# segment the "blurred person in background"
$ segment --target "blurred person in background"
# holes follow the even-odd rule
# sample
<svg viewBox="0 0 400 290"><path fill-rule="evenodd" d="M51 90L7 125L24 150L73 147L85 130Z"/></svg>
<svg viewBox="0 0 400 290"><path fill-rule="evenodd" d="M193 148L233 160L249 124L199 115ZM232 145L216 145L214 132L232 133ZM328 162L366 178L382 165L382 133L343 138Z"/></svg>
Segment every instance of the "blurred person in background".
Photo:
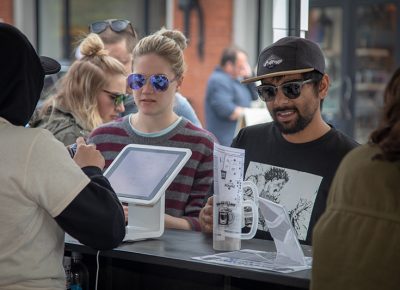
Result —
<svg viewBox="0 0 400 290"><path fill-rule="evenodd" d="M183 51L186 47L186 38L182 33L176 30L167 30L163 29L151 35L142 38L136 46L133 53L134 58L133 73L128 78L128 84L132 88L134 98L138 108L138 113L128 115L114 122L103 125L93 131L88 141L96 145L106 159L107 168L122 149L129 144L137 144L187 148L191 149L192 155L182 170L167 189L165 195L165 228L171 228L189 230L200 230L198 216L206 195L211 191L213 180L213 147L214 139L211 133L194 125L185 118L176 114L173 109L176 92L182 84L184 76L185 66Z"/></svg>
<svg viewBox="0 0 400 290"><path fill-rule="evenodd" d="M75 61L69 69L66 75L60 79L57 88L56 93L47 99L34 115L29 124L33 128L38 127L48 129L55 137L66 145L73 144L78 136L87 137L92 130L102 124L116 119L125 110L124 102L127 98L126 89L126 74L124 66L116 59L108 55L108 51L105 50L103 42L97 34L91 33L81 42L80 50L83 57L79 60Z"/></svg>
<svg viewBox="0 0 400 290"><path fill-rule="evenodd" d="M62 264L64 249L64 237L66 232L84 244L99 250L112 249L120 244L125 235L125 224L122 206L106 178L102 174L104 159L94 145L86 145L83 139L79 137L76 156L72 160L64 145L58 141L46 130L25 127L36 107L43 85L45 75L56 73L60 70L60 64L54 60L43 57L39 58L29 41L17 28L0 22L0 150L1 154L0 179L0 289L6 290L23 289L65 289L65 274Z"/></svg>
<svg viewBox="0 0 400 290"><path fill-rule="evenodd" d="M108 20L98 21L89 25L89 31L93 33L97 33L102 39L109 54L119 60L125 67L127 75L128 74L132 73L133 57L133 50L138 40L138 35L131 22L127 20L113 19L106 19ZM194 110L188 100L181 94L177 90L175 100L174 110L177 115L185 117L195 125L201 128L202 126ZM120 115L124 116L133 113L137 113L138 109L131 94L130 94L128 99L125 103L125 111ZM130 88L128 87L127 91L131 92Z"/></svg>
<svg viewBox="0 0 400 290"><path fill-rule="evenodd" d="M254 88L253 84L248 85L239 83L243 79L251 76L251 72L246 53L242 50L234 46L231 47L225 48L221 56L220 64L211 75L208 81L206 90L205 107L206 127L210 132L214 134L220 143L225 146L230 146L234 137L238 121L244 113L244 108L250 107L252 101L257 100L258 97Z"/></svg>
<svg viewBox="0 0 400 290"><path fill-rule="evenodd" d="M383 96L384 102L383 112L379 126L371 135L369 143L354 150L345 157L339 167L334 179L329 193L326 210L314 228L313 239L313 262L311 288L316 290L341 289L358 290L379 289L392 290L399 289L400 281L400 268L399 264L400 256L400 186L400 68L395 71L386 88Z"/></svg>

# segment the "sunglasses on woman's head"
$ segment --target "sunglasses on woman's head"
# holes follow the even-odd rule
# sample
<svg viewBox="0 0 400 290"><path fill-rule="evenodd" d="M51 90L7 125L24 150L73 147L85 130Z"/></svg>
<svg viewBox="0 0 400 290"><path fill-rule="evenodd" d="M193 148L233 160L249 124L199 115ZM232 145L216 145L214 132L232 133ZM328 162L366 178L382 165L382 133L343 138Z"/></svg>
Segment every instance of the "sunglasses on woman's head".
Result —
<svg viewBox="0 0 400 290"><path fill-rule="evenodd" d="M104 31L109 27L115 32L119 32L124 31L130 26L132 31L136 38L136 34L134 29L130 21L126 20L103 20L105 21L101 21L95 22L89 25L89 30L90 32L98 34L103 32Z"/></svg>
<svg viewBox="0 0 400 290"><path fill-rule="evenodd" d="M150 83L152 87L153 87L155 91L162 92L167 90L169 86L169 84L176 80L176 78L169 80L166 75L160 74L150 75L152 76L147 77L142 74L130 74L127 79L129 87L134 90L138 90L142 88L146 83L148 78L150 81Z"/></svg>
<svg viewBox="0 0 400 290"><path fill-rule="evenodd" d="M313 82L313 79L307 79L309 80L295 81L291 81L277 86L271 85L261 85L257 87L256 88L259 96L261 100L265 102L269 102L274 100L277 94L279 88L281 88L283 93L286 97L290 99L294 99L298 98L301 94L301 91L304 84L308 83Z"/></svg>
<svg viewBox="0 0 400 290"><path fill-rule="evenodd" d="M128 94L120 93L116 93L108 91L109 90L102 90L107 93L112 99L116 107L122 104L127 100L129 96Z"/></svg>

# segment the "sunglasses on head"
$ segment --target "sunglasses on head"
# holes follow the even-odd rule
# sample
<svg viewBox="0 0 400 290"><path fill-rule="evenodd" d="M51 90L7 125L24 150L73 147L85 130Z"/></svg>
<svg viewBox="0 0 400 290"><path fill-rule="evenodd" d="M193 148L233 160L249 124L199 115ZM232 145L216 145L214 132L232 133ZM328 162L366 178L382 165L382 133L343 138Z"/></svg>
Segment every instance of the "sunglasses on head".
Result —
<svg viewBox="0 0 400 290"><path fill-rule="evenodd" d="M103 89L103 91L109 95L112 99L116 107L120 105L125 103L129 96L128 94L120 93L116 93L108 91Z"/></svg>
<svg viewBox="0 0 400 290"><path fill-rule="evenodd" d="M146 83L149 78L150 82L150 83L152 87L153 87L155 91L162 92L167 90L169 86L169 84L176 80L176 78L169 80L166 75L160 74L150 75L152 76L147 77L142 74L130 74L127 79L129 87L134 90L138 90L142 88Z"/></svg>
<svg viewBox="0 0 400 290"><path fill-rule="evenodd" d="M307 79L309 80L295 81L291 81L277 86L271 85L261 85L256 87L259 96L261 100L265 102L269 102L274 100L277 94L279 88L281 88L283 93L287 98L291 99L295 99L299 97L300 96L303 85L307 83L313 82L313 79Z"/></svg>
<svg viewBox="0 0 400 290"><path fill-rule="evenodd" d="M90 32L98 34L104 31L109 27L115 32L119 32L124 31L130 26L131 30L136 37L135 31L130 21L126 20L105 20L103 21L98 21L93 23L89 25L89 30Z"/></svg>

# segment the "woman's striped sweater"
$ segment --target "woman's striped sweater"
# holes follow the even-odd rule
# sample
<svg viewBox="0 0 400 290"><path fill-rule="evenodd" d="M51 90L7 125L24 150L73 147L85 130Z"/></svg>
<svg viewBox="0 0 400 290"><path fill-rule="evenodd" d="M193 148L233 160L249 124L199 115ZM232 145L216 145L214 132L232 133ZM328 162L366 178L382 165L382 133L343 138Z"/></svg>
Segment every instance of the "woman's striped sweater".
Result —
<svg viewBox="0 0 400 290"><path fill-rule="evenodd" d="M192 153L191 157L171 184L166 191L165 200L165 213L177 217L185 218L190 223L193 230L200 231L200 225L198 219L199 213L204 204L205 197L212 191L213 179L213 143L216 141L212 134L205 130L197 127L184 118L178 124L175 128L163 136L157 137L144 137L137 134L133 131L129 122L129 115L113 122L105 124L95 129L91 134L87 142L96 144L96 148L101 152L105 159L107 168L122 149L129 144L140 144L162 146L186 148L191 149ZM140 164L131 170L140 170Z"/></svg>

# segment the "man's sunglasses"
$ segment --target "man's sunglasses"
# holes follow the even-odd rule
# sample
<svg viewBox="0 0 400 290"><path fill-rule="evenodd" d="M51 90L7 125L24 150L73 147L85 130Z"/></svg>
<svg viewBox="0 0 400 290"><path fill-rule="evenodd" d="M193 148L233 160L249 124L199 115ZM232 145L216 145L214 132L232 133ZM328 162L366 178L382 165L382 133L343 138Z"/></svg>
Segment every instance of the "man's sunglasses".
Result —
<svg viewBox="0 0 400 290"><path fill-rule="evenodd" d="M115 106L117 107L122 104L124 104L126 100L127 100L129 96L128 94L120 93L116 93L108 91L103 89L103 91L109 95L113 101Z"/></svg>
<svg viewBox="0 0 400 290"><path fill-rule="evenodd" d="M271 85L261 85L257 87L256 88L259 96L261 100L265 102L269 102L274 100L277 94L279 88L281 88L283 93L287 98L291 99L295 99L299 97L300 96L303 85L315 81L312 79L307 79L309 80L297 81L293 81L282 84L277 86Z"/></svg>
<svg viewBox="0 0 400 290"><path fill-rule="evenodd" d="M130 21L126 20L103 20L105 21L101 21L95 22L89 25L89 30L90 32L98 34L103 32L104 31L109 27L115 32L120 32L125 31L128 27L128 25L131 29L131 31L135 36L136 38L136 33Z"/></svg>
<svg viewBox="0 0 400 290"><path fill-rule="evenodd" d="M176 78L169 80L166 75L160 74L158 74L152 75L147 78L142 74L130 74L127 79L129 87L134 90L138 90L142 88L146 83L148 78L150 81L150 83L152 87L153 87L155 91L162 92L167 90L169 86L169 84L176 80Z"/></svg>

